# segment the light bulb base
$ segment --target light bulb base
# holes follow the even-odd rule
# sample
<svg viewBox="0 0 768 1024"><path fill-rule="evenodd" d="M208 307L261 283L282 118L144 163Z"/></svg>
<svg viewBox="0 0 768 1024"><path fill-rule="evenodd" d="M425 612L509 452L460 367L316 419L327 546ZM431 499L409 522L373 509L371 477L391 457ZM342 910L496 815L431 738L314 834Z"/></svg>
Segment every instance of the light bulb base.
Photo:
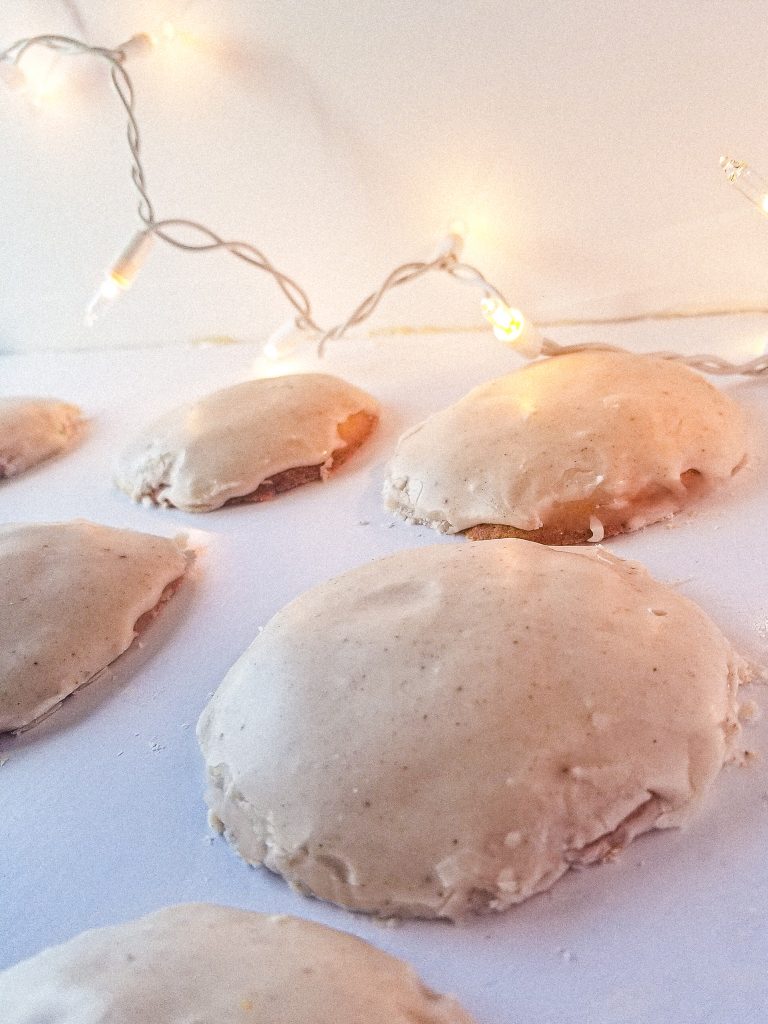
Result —
<svg viewBox="0 0 768 1024"><path fill-rule="evenodd" d="M291 318L278 327L269 337L263 347L263 353L265 357L273 361L277 361L290 355L295 351L303 339L304 333L297 325L295 319Z"/></svg>
<svg viewBox="0 0 768 1024"><path fill-rule="evenodd" d="M92 326L107 306L123 292L130 288L144 263L153 243L154 235L150 229L144 229L136 233L126 247L113 262L99 288L88 305L84 318L87 326Z"/></svg>
<svg viewBox="0 0 768 1024"><path fill-rule="evenodd" d="M154 48L155 44L151 35L147 33L138 33L133 36L115 49L115 53L120 55L120 57L123 61L148 55Z"/></svg>

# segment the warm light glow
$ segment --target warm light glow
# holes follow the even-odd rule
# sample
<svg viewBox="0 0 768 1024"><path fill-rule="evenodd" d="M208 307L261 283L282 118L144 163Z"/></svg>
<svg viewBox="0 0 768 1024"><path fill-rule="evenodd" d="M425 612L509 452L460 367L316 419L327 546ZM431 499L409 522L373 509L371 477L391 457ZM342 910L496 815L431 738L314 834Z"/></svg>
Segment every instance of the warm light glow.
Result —
<svg viewBox="0 0 768 1024"><path fill-rule="evenodd" d="M171 42L176 39L178 34L174 26L170 21L166 21L158 30L150 34L150 38L154 46L158 46L165 42Z"/></svg>
<svg viewBox="0 0 768 1024"><path fill-rule="evenodd" d="M526 358L537 358L541 353L544 341L534 326L523 314L520 310L507 306L499 297L487 293L481 303L482 314L491 325L496 338L509 345Z"/></svg>
<svg viewBox="0 0 768 1024"><path fill-rule="evenodd" d="M733 158L723 156L720 160L720 164L729 181L751 202L764 214L768 215L768 183L747 164Z"/></svg>
<svg viewBox="0 0 768 1024"><path fill-rule="evenodd" d="M481 307L483 315L493 328L494 334L498 340L508 343L513 343L522 335L525 325L525 319L521 311L507 306L500 300L490 295L485 295L481 303Z"/></svg>
<svg viewBox="0 0 768 1024"><path fill-rule="evenodd" d="M85 316L85 323L91 327L103 310L123 292L130 288L146 259L154 237L151 231L144 230L137 232L109 269L99 288L88 305Z"/></svg>
<svg viewBox="0 0 768 1024"><path fill-rule="evenodd" d="M22 63L0 62L0 80L11 90L24 95L34 106L39 107L47 104L61 92L63 79L62 72L56 66L56 59L49 54L32 49L23 55Z"/></svg>
<svg viewBox="0 0 768 1024"><path fill-rule="evenodd" d="M63 91L64 77L63 67L59 66L56 58L51 59L50 55L35 49L26 53L22 59L23 63L23 72L26 78L25 93L35 106L47 105Z"/></svg>
<svg viewBox="0 0 768 1024"><path fill-rule="evenodd" d="M295 320L291 318L276 329L268 339L263 348L263 354L269 359L275 361L285 358L295 351L303 337L303 332L297 327Z"/></svg>
<svg viewBox="0 0 768 1024"><path fill-rule="evenodd" d="M119 278L115 275L110 273L104 280L99 290L99 294L105 299L110 300L117 298L121 291L127 287L124 282L124 280Z"/></svg>

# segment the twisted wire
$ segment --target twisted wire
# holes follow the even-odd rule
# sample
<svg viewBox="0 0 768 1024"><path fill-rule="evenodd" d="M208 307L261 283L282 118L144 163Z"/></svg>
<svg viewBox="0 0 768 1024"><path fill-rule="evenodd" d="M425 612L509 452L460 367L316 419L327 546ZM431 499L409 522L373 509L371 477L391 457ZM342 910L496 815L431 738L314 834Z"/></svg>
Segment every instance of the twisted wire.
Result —
<svg viewBox="0 0 768 1024"><path fill-rule="evenodd" d="M38 46L63 54L87 54L103 59L109 65L111 82L127 118L126 137L131 160L131 179L139 197L138 215L145 229L172 247L188 252L222 250L228 252L240 260L272 276L280 289L296 311L296 327L320 330L313 317L310 299L301 286L288 275L277 268L267 256L251 243L225 239L202 223L184 218L157 219L149 193L141 152L141 133L135 111L136 102L133 81L125 66L127 44L111 49L91 45L76 39L59 35L40 35L17 41L0 53L0 62L18 63L29 50ZM174 229L186 229L200 234L204 240L196 243L185 241L174 234Z"/></svg>
<svg viewBox="0 0 768 1024"><path fill-rule="evenodd" d="M186 218L157 219L150 196L143 164L141 134L135 111L136 103L133 81L125 66L129 44L149 37L138 36L114 49L95 46L67 36L48 34L19 39L0 53L0 62L17 64L30 49L39 46L60 54L96 56L109 64L111 83L126 115L126 139L131 161L131 179L139 198L137 212L144 229L176 249L189 252L225 251L241 261L271 276L295 311L294 322L297 328L319 333L318 352L322 356L328 341L341 338L348 330L369 318L389 292L432 272L442 272L463 283L479 286L506 306L504 295L475 267L460 261L454 247L430 260L403 263L386 276L380 286L365 297L343 321L324 331L314 320L309 296L297 282L274 265L270 259L252 243L238 240L227 240L202 223ZM699 311L667 310L627 316L541 321L539 327L567 327L600 324L625 324L651 320L668 320L747 313L766 313L764 306ZM661 358L679 361L708 374L759 377L768 373L768 354L743 363L733 363L719 356L703 355L686 356L672 352L652 353ZM542 355L550 357L588 350L625 351L619 347L597 342L561 345L548 337L542 341ZM196 233L201 240L186 241L176 233L181 230Z"/></svg>

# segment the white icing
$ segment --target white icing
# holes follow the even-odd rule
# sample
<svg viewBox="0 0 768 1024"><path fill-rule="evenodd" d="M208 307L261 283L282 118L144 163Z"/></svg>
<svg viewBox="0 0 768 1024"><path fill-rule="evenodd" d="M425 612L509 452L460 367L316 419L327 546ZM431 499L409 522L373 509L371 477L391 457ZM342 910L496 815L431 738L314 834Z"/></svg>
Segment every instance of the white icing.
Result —
<svg viewBox="0 0 768 1024"><path fill-rule="evenodd" d="M248 862L261 863L324 899L382 915L458 917L470 908L503 909L551 885L572 864L597 859L643 830L680 824L691 815L728 755L736 732L736 687L743 664L717 629L695 605L649 577L640 566L615 559L601 549L550 549L523 540L412 549L355 569L304 594L275 616L228 674L202 716L197 730L208 771L211 818Z"/></svg>
<svg viewBox="0 0 768 1024"><path fill-rule="evenodd" d="M185 573L186 561L178 543L156 536L77 521L57 524L13 524L0 526L0 592L3 596L3 609L0 618L0 732L21 728L46 712L125 651L135 639L135 622L157 605L166 587Z"/></svg>
<svg viewBox="0 0 768 1024"><path fill-rule="evenodd" d="M471 1019L454 1000L428 990L408 965L345 933L297 918L201 904L171 907L122 925L85 932L67 943L49 949L0 974L0 1004L3 1024L195 1024L473 1024Z"/></svg>
<svg viewBox="0 0 768 1024"><path fill-rule="evenodd" d="M13 476L66 449L71 443L83 421L80 409L76 406L52 399L24 397L0 398L0 478Z"/></svg>
<svg viewBox="0 0 768 1024"><path fill-rule="evenodd" d="M295 468L321 465L321 476L325 478L334 452L347 446L337 428L352 415L362 411L375 418L379 408L372 396L340 379L322 374L300 374L252 380L221 390L169 412L139 434L123 452L116 469L116 484L135 500L171 505L193 512L211 511L232 499L253 493L263 482L274 475Z"/></svg>
<svg viewBox="0 0 768 1024"><path fill-rule="evenodd" d="M633 529L675 512L687 498L681 475L697 469L703 486L711 486L730 477L746 456L746 428L741 408L698 374L679 363L627 353L585 352L545 360L477 387L456 404L436 414L403 435L390 464L384 489L385 505L406 518L451 534L484 523L506 525L530 532L557 518L559 506L584 501L617 509L627 508Z"/></svg>

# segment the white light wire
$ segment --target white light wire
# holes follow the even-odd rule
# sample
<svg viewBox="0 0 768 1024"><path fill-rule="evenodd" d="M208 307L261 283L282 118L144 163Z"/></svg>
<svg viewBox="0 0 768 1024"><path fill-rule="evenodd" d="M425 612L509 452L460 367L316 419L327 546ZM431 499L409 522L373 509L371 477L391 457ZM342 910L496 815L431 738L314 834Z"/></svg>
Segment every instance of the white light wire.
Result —
<svg viewBox="0 0 768 1024"><path fill-rule="evenodd" d="M146 230L173 247L185 251L208 252L220 249L227 251L237 258L271 275L297 312L296 323L298 327L320 330L312 315L310 300L298 283L277 268L262 251L248 242L224 239L211 229L199 222L185 218L156 219L154 208L150 198L141 156L141 135L135 112L135 94L132 79L125 67L126 54L122 48L108 49L90 45L70 37L55 35L41 35L20 40L0 53L0 62L18 63L26 52L34 47L39 46L67 55L86 54L104 59L110 67L110 79L127 117L127 139L131 160L131 178L139 196L138 215ZM172 233L178 229L192 231L202 236L199 242L186 241Z"/></svg>
<svg viewBox="0 0 768 1024"><path fill-rule="evenodd" d="M388 274L378 289L367 296L344 321L324 331L315 323L309 297L297 282L276 267L262 251L249 242L224 239L204 224L187 218L156 219L141 157L141 135L135 112L135 94L132 79L125 66L129 44L144 40L150 46L150 37L141 35L114 49L94 46L70 37L58 35L39 35L17 41L0 53L0 61L16 65L31 48L40 46L64 55L89 55L103 59L109 65L111 82L128 118L126 134L131 160L131 178L139 196L138 215L146 230L176 249L191 252L225 251L271 276L296 311L295 324L298 329L315 331L320 335L317 354L322 355L328 341L341 338L348 330L369 318L387 293L432 271L444 272L460 281L478 286L504 304L508 305L501 292L485 278L477 268L458 260L459 246L450 246L432 260L403 263ZM592 319L572 319L542 322L541 327L631 323L640 321L681 319L744 313L765 313L766 309L758 307L696 311L669 310L629 316ZM657 352L654 356L679 361L708 374L758 376L768 373L768 354L738 365L718 356L702 355L685 356L670 352ZM588 350L625 351L618 347L597 342L564 345L544 337L541 354L549 357ZM195 242L184 240L173 233L178 229L195 232L202 238Z"/></svg>

